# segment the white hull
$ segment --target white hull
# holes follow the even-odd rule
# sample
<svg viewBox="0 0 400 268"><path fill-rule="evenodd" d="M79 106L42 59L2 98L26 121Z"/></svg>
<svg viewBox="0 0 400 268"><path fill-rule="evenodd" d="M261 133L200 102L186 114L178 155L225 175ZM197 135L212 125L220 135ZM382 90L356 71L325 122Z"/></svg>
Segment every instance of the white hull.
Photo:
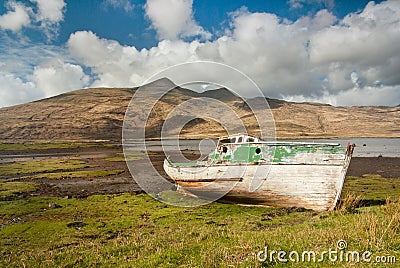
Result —
<svg viewBox="0 0 400 268"><path fill-rule="evenodd" d="M200 197L205 198L214 196L217 194L223 195L227 193L223 198L232 199L238 202L251 203L279 207L302 207L318 211L333 210L335 207L340 195L351 156L343 155L343 159L321 163L304 164L288 163L254 164L246 165L223 165L197 166L174 166L167 160L164 161L164 169L169 176L174 180L180 190L186 191Z"/></svg>

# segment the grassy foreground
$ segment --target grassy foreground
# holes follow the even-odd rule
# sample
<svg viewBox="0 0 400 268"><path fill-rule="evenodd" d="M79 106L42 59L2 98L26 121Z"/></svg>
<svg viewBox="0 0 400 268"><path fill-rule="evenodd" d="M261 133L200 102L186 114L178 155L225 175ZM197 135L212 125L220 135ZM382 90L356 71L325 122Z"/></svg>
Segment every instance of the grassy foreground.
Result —
<svg viewBox="0 0 400 268"><path fill-rule="evenodd" d="M4 164L0 164L0 175L14 175L32 173L42 173L59 171L80 169L90 167L86 162L78 160L61 160L55 159L57 160L42 160L26 161Z"/></svg>
<svg viewBox="0 0 400 268"><path fill-rule="evenodd" d="M351 213L344 209L329 213L320 213L299 209L278 209L258 207L246 207L234 205L215 203L199 207L185 208L169 206L146 195L123 195L95 195L83 200L71 199L38 197L21 200L0 202L0 235L1 267L36 267L40 266L57 267L82 267L105 266L128 267L256 267L282 266L282 262L274 261L259 262L256 257L257 252L263 251L267 246L270 251L315 251L320 253L329 249L336 250L337 240L346 240L347 250L363 252L367 250L372 252L372 261L377 256L394 256L400 263L400 201L392 202L388 201L386 205L360 208ZM333 264L327 258L322 262L287 262L285 266L298 266L329 267ZM337 261L336 265L347 267L348 263ZM359 267L366 266L362 262Z"/></svg>
<svg viewBox="0 0 400 268"><path fill-rule="evenodd" d="M0 143L0 150L36 150L57 149L64 149L85 148L94 147L99 145L99 143L79 143L75 142L65 143L60 142L56 143L52 142L44 142L42 143L34 141L35 142L27 143ZM106 145L102 144L100 144L104 146Z"/></svg>
<svg viewBox="0 0 400 268"><path fill-rule="evenodd" d="M25 197L39 189L39 180L76 179L94 179L98 177L119 174L124 170L105 170L100 166L91 166L86 161L67 159L48 159L4 164L0 164L0 176L5 176L0 182L0 200L14 200L0 202L0 267L223 267L306 267L356 266L395 267L400 263L400 200L400 178L383 178L378 175L365 175L361 177L347 176L340 209L334 212L318 213L298 208L284 209L257 207L246 207L235 205L216 203L198 207L185 208L169 206L146 195L94 195L85 199L46 197ZM325 254L322 262L317 262L323 251L338 250L337 243L340 239L346 241L347 247L338 253L344 254L355 251L362 252L371 251L371 262L351 263L339 259L332 263ZM284 262L278 260L276 252L283 250L288 253L295 251L300 254L300 262ZM185 198L172 192L159 194L159 198L177 201ZM269 254L276 250L274 258L260 262L256 256L260 251L263 258L266 246ZM306 258L303 262L301 254L305 251L317 252L316 261ZM104 159L110 162L124 161L123 155L119 153L114 157ZM144 157L140 152L126 156L132 161ZM377 262L376 257L383 257L386 264ZM375 206L358 208L370 204Z"/></svg>

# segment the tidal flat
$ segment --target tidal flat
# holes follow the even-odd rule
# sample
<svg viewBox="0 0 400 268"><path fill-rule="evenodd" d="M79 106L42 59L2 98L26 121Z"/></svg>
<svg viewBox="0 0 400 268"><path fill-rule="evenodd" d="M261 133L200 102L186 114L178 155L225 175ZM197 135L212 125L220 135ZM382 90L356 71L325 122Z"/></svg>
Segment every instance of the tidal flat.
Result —
<svg viewBox="0 0 400 268"><path fill-rule="evenodd" d="M340 203L336 211L318 213L300 208L279 208L253 207L217 202L198 207L173 207L162 202L163 198L183 199L188 198L170 191L153 197L142 192L132 179L122 157L120 145L69 146L61 149L54 145L47 148L22 148L15 145L0 152L0 248L1 254L0 267L78 267L101 266L136 267L267 267L284 265L277 257L260 262L256 255L266 247L271 251L299 252L312 251L319 253L330 249L337 250L338 241L344 240L348 246L343 251L372 252L371 262L364 262L359 265L386 266L382 263L377 263L376 257L382 257L394 267L394 262L400 263L400 158L370 157L353 159L345 183ZM298 263L290 260L284 264L290 267L332 267L332 261L326 256L321 263L316 259ZM153 152L149 155L158 170L161 164L164 157L162 153ZM143 154L128 155L129 161L141 161ZM333 264L346 267L348 262L339 259ZM196 157L196 151L188 151L192 158Z"/></svg>

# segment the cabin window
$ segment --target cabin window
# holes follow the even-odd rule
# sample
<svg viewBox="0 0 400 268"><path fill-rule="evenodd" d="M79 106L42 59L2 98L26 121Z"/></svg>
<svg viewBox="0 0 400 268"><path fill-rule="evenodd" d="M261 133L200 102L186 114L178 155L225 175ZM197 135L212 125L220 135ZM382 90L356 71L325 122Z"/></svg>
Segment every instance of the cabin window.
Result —
<svg viewBox="0 0 400 268"><path fill-rule="evenodd" d="M254 142L254 139L252 138L248 138L248 142Z"/></svg>
<svg viewBox="0 0 400 268"><path fill-rule="evenodd" d="M223 146L222 149L223 153L227 153L228 149L226 146Z"/></svg>
<svg viewBox="0 0 400 268"><path fill-rule="evenodd" d="M219 141L221 142L219 143L229 143L232 141L229 139L224 139Z"/></svg>
<svg viewBox="0 0 400 268"><path fill-rule="evenodd" d="M260 154L261 153L261 149L260 148L256 148L255 152L256 154Z"/></svg>
<svg viewBox="0 0 400 268"><path fill-rule="evenodd" d="M243 139L244 138L240 137L238 139L238 143L242 143Z"/></svg>

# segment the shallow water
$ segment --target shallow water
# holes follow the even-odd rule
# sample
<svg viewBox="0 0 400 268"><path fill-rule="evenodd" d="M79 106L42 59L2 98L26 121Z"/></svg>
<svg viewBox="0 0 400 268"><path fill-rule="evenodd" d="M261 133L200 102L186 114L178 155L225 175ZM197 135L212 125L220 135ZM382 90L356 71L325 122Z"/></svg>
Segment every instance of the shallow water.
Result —
<svg viewBox="0 0 400 268"><path fill-rule="evenodd" d="M351 138L347 139L303 139L285 140L283 141L326 143L338 143L345 148L349 142L356 145L353 156L358 157L375 157L379 156L388 157L400 157L400 138ZM162 141L150 141L146 142L146 146L138 143L128 143L131 150L135 148L142 151L145 147L149 151L176 151L178 148L177 144L171 140L164 140ZM213 150L215 140L207 139L206 141L196 140L179 140L179 146L180 150L200 150L205 154ZM201 147L198 145L201 144Z"/></svg>
<svg viewBox="0 0 400 268"><path fill-rule="evenodd" d="M354 151L353 156L358 157L374 157L380 155L386 157L400 157L400 138L351 138L347 139L315 139L311 141L316 142L329 142L338 143L343 147L347 146L348 142L356 145Z"/></svg>

